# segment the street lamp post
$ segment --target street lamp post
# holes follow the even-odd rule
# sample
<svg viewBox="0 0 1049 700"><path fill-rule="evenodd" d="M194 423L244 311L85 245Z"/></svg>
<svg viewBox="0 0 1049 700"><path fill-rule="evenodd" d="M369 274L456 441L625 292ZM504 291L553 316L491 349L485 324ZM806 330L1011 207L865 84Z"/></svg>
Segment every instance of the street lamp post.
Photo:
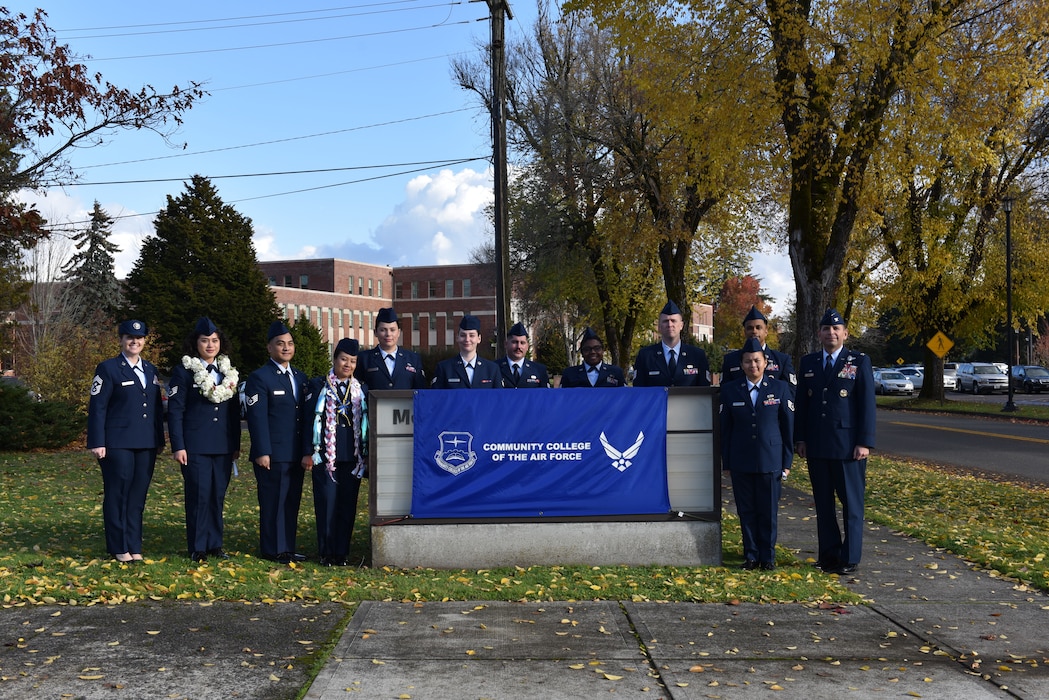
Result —
<svg viewBox="0 0 1049 700"><path fill-rule="evenodd" d="M1007 377L1007 386L1008 398L1002 409L1003 412L1014 412L1018 410L1014 402L1014 391L1012 377L1014 338L1014 334L1012 314L1012 278L1011 214L1013 202L1012 198L1007 197L1002 199L1002 207L1006 216L1006 290L1007 312L1007 338L1008 342Z"/></svg>

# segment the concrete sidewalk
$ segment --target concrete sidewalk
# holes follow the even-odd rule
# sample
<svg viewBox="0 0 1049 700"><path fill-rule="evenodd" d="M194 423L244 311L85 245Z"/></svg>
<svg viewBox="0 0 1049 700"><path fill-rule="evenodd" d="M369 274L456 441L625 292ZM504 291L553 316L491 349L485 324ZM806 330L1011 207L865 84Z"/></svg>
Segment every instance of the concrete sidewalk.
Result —
<svg viewBox="0 0 1049 700"><path fill-rule="evenodd" d="M742 698L783 691L782 697L831 698L843 695L934 698L1049 697L1049 596L972 569L961 560L880 527L868 527L862 568L845 583L869 599L866 606L595 602L513 603L509 602L395 603L366 602L354 608L330 604L147 603L105 607L25 607L0 609L0 698L293 698L304 689L311 660L352 611L353 617L305 697L320 700L340 698L591 698L605 695L634 698ZM787 489L780 514L780 544L796 551L801 562L813 556L816 523L809 496ZM779 568L777 575L820 573L803 566ZM743 576L768 576L763 572L739 573ZM731 490L723 492L731 508Z"/></svg>

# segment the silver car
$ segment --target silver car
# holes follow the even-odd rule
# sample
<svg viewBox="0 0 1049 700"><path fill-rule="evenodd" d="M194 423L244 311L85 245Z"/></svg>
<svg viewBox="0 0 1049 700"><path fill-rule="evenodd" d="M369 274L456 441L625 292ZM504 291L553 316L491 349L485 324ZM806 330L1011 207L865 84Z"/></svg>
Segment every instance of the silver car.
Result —
<svg viewBox="0 0 1049 700"><path fill-rule="evenodd" d="M876 394L902 394L913 395L914 391L914 387L911 381L904 375L898 371L894 370L880 370L874 373L875 391Z"/></svg>
<svg viewBox="0 0 1049 700"><path fill-rule="evenodd" d="M957 373L958 389L962 393L968 391L974 394L985 393L992 393L996 391L1008 391L1008 378L992 363L973 362L959 364Z"/></svg>

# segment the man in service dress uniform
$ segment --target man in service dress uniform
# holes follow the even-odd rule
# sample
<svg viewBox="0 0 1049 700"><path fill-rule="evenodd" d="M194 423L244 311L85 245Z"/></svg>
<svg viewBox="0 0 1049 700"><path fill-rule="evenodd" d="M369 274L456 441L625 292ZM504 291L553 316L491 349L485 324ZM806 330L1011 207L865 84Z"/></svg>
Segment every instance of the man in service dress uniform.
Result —
<svg viewBox="0 0 1049 700"><path fill-rule="evenodd" d="M480 319L471 315L465 315L460 323L457 338L460 354L437 364L432 388L443 389L489 389L502 388L502 375L496 362L484 359L477 355L477 348L480 341Z"/></svg>
<svg viewBox="0 0 1049 700"><path fill-rule="evenodd" d="M793 393L796 388L797 380L790 355L768 347L766 341L768 333L768 320L765 316L756 306L753 306L742 322L746 339L754 338L758 340L766 357L767 363L765 375L770 378L780 379L788 382ZM742 350L735 350L725 355L723 362L721 382L722 386L743 376L741 365Z"/></svg>
<svg viewBox="0 0 1049 700"><path fill-rule="evenodd" d="M515 323L508 331L504 346L506 355L497 361L502 375L502 382L503 388L550 388L548 373L545 365L530 360L526 358L529 348L529 337L526 329L522 323Z"/></svg>
<svg viewBox="0 0 1049 700"><path fill-rule="evenodd" d="M603 356L604 352L602 340L592 328L587 327L584 332L580 343L579 350L583 360L581 364L566 368L562 376L560 388L580 388L603 387L613 388L626 386L625 374L620 367L603 362Z"/></svg>
<svg viewBox="0 0 1049 700"><path fill-rule="evenodd" d="M674 301L668 301L661 311L659 318L659 330L661 342L640 348L635 360L633 387L651 386L710 386L709 366L705 352L697 347L685 344L680 340L684 325L680 309Z"/></svg>
<svg viewBox="0 0 1049 700"><path fill-rule="evenodd" d="M817 567L831 573L850 574L855 572L861 559L867 458L871 448L875 446L875 395L871 361L865 354L843 348L848 333L843 319L835 309L828 309L820 321L819 339L823 349L801 358L795 429L795 447L798 455L807 460L817 517L818 541ZM836 516L835 495L841 501L844 526L844 538Z"/></svg>
<svg viewBox="0 0 1049 700"><path fill-rule="evenodd" d="M284 563L304 560L305 556L296 552L296 530L304 477L301 460L302 407L306 392L307 377L289 364L295 353L294 341L288 328L281 321L275 321L269 328L267 347L271 360L250 375L246 383L247 422L251 439L250 458L254 465L260 510L260 553L263 558Z"/></svg>
<svg viewBox="0 0 1049 700"><path fill-rule="evenodd" d="M742 569L775 569L775 547L777 536L777 517L782 481L790 471L793 455L794 407L792 387L784 381L769 377L766 371L767 358L759 340L749 337L741 350L742 376L722 383L720 415L722 467L730 471L733 493L741 528L744 559Z"/></svg>
<svg viewBox="0 0 1049 700"><path fill-rule="evenodd" d="M401 389L423 389L429 386L425 378L422 362L418 354L398 346L401 332L395 310L391 307L385 307L380 309L376 316L374 331L378 342L376 347L359 354L354 376L370 390Z"/></svg>

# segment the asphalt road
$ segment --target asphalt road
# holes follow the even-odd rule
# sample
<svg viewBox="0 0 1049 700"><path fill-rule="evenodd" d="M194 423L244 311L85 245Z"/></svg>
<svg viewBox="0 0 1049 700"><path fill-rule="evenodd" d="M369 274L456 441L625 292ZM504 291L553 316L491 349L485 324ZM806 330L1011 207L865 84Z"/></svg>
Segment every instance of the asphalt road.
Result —
<svg viewBox="0 0 1049 700"><path fill-rule="evenodd" d="M914 413L879 409L877 421L877 453L910 458L931 462L981 470L1049 484L1049 425L1007 419ZM1025 402L1042 402L1049 398L1017 396L1013 400L1022 407ZM982 402L990 400L999 407L1005 403L1005 395L981 398ZM950 398L959 399L957 393Z"/></svg>

